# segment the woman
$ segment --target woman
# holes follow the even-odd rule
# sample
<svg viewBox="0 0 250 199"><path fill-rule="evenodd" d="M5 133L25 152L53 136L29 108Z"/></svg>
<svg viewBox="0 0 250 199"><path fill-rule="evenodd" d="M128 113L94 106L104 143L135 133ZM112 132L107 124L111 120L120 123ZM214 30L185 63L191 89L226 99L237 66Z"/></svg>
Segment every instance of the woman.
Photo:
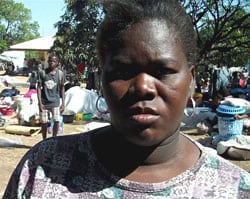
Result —
<svg viewBox="0 0 250 199"><path fill-rule="evenodd" d="M6 190L5 198L13 196L39 198L199 198L248 198L250 189L250 177L248 173L216 155L215 152L198 144L179 132L179 127L187 101L192 96L194 89L195 37L191 21L182 8L173 0L138 0L136 1L108 1L105 19L99 31L98 37L97 48L102 68L102 77L103 93L108 105L111 116L111 126L92 131L84 134L51 138L35 146L23 159L15 171Z"/></svg>

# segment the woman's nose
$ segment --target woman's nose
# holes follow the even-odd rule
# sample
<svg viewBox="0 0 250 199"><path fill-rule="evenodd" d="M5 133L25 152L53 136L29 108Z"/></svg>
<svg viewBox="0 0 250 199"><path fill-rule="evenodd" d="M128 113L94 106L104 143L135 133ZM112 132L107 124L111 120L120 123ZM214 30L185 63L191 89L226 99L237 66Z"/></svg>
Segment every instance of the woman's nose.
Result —
<svg viewBox="0 0 250 199"><path fill-rule="evenodd" d="M131 86L131 88L138 97L149 100L154 98L157 94L157 90L155 85L155 81L154 78L146 73L139 73L134 79L133 83Z"/></svg>

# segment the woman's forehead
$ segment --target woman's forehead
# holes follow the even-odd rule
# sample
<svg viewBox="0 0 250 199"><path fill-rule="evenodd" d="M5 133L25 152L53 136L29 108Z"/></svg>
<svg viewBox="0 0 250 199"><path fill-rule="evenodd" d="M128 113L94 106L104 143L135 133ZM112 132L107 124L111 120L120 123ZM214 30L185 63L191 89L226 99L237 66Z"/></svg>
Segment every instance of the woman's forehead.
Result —
<svg viewBox="0 0 250 199"><path fill-rule="evenodd" d="M173 37L173 36L177 37L177 33L175 28L173 24L169 23L165 20L157 19L147 19L149 20L144 20L134 24L131 25L125 30L121 32L125 33L131 31L132 31L138 34L145 35L153 37L163 38L171 36Z"/></svg>
<svg viewBox="0 0 250 199"><path fill-rule="evenodd" d="M174 28L169 26L164 20L148 20L150 21L145 21L135 24L131 25L128 29L124 30L120 36L122 41L126 43L131 43L135 42L139 43L139 40L142 45L147 45L152 47L157 46L157 48L163 48L167 47L164 45L177 45L181 43L177 33Z"/></svg>
<svg viewBox="0 0 250 199"><path fill-rule="evenodd" d="M151 21L146 21L135 24L131 26L122 33L121 37L122 45L119 46L119 51L116 50L115 54L120 53L124 55L131 56L135 53L134 57L149 58L167 58L165 57L175 58L180 56L185 56L181 44L177 38L176 34L174 30L169 28L166 22L158 20L149 20Z"/></svg>

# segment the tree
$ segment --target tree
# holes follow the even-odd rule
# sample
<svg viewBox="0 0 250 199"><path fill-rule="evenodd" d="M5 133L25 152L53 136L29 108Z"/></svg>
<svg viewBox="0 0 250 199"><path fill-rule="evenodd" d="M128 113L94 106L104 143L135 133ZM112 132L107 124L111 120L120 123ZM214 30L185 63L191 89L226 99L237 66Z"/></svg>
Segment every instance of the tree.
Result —
<svg viewBox="0 0 250 199"><path fill-rule="evenodd" d="M249 14L250 6L250 0L185 0L181 1L191 15L198 37L198 41L199 52L198 61L199 65L203 65L207 66L211 64L218 66L244 66L249 59L250 45L250 12Z"/></svg>
<svg viewBox="0 0 250 199"><path fill-rule="evenodd" d="M77 64L84 62L90 67L98 67L98 62L96 57L95 48L95 42L97 29L101 21L102 11L100 3L98 1L78 0L68 0L65 15L61 16L61 20L55 25L58 29L56 36L56 40L52 49L52 50L57 52L63 65L77 74Z"/></svg>
<svg viewBox="0 0 250 199"><path fill-rule="evenodd" d="M37 22L31 22L31 12L29 9L25 8L23 4L21 3L15 3L14 0L1 0L0 3L0 52L1 52L9 48L10 45L36 38L39 36L39 31L38 33L39 26Z"/></svg>
<svg viewBox="0 0 250 199"><path fill-rule="evenodd" d="M224 65L229 66L241 66L247 63L249 59L250 41L250 12L250 0L180 0L190 15L196 30L198 39L197 43L199 48L198 59L197 65L202 67L210 65L210 64L220 66ZM99 25L103 18L104 13L102 6L98 1L84 0L65 0L67 4L67 9L61 20L57 24L58 31L56 35L57 39L52 50L57 51L60 55L61 59L67 67L74 68L76 73L76 64L86 60L88 66L93 67L98 66L95 50L95 46L96 32Z"/></svg>

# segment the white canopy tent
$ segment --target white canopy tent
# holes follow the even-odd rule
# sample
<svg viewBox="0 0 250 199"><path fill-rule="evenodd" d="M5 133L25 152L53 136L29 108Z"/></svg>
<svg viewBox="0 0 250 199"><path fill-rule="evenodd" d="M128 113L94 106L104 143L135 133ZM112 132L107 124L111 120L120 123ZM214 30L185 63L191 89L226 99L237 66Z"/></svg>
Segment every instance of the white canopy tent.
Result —
<svg viewBox="0 0 250 199"><path fill-rule="evenodd" d="M25 42L10 46L9 50L22 51L35 51L39 52L37 59L41 59L42 58L45 60L47 60L48 54L48 52L53 45L56 38L55 36L44 36L46 37L41 37L36 39L30 40Z"/></svg>
<svg viewBox="0 0 250 199"><path fill-rule="evenodd" d="M0 60L9 62L13 62L15 67L17 68L15 69L20 68L24 67L23 66L23 62L25 57L25 51L5 51L1 54L0 55Z"/></svg>
<svg viewBox="0 0 250 199"><path fill-rule="evenodd" d="M9 62L12 61L12 58L8 56L0 54L0 61L5 61Z"/></svg>
<svg viewBox="0 0 250 199"><path fill-rule="evenodd" d="M52 47L55 40L55 37L53 36L44 36L46 37L41 37L36 39L30 40L25 42L10 46L10 50L25 50L42 51L48 51Z"/></svg>

